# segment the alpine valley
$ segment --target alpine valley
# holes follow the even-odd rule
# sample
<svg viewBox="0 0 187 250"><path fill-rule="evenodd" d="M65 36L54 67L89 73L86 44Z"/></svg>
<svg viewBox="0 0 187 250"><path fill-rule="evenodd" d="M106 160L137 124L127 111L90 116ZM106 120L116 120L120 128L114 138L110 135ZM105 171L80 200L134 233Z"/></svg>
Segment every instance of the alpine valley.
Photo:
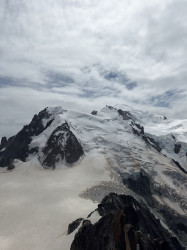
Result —
<svg viewBox="0 0 187 250"><path fill-rule="evenodd" d="M1 223L0 234L0 249L5 250L106 250L176 250L185 249L187 243L187 120L171 120L164 116L138 110L125 105L105 106L101 111L94 110L89 114L66 110L60 107L46 108L33 117L32 121L14 136L1 138L0 153L0 219Z"/></svg>

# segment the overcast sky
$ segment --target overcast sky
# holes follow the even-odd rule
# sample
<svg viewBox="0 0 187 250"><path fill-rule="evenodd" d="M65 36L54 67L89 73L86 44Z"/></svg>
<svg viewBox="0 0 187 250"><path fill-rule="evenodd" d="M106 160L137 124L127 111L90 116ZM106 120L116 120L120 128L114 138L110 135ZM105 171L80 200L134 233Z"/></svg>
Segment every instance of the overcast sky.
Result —
<svg viewBox="0 0 187 250"><path fill-rule="evenodd" d="M4 135L9 136L15 133L26 123L30 122L32 116L46 106L53 106L60 105L65 108L89 112L94 109L98 109L106 105L111 105L123 103L138 108L152 110L173 118L187 118L187 0L71 0L0 0L0 118L0 137Z"/></svg>

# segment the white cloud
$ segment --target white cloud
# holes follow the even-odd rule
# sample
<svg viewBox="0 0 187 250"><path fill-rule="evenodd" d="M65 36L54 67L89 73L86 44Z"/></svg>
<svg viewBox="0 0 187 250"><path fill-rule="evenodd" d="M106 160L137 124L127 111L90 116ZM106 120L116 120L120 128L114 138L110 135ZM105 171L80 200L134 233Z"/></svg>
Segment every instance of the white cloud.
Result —
<svg viewBox="0 0 187 250"><path fill-rule="evenodd" d="M150 104L150 109L155 109L154 103L148 102L150 98L159 95L163 96L169 90L183 90L183 95L187 92L186 84L187 78L187 19L186 15L187 5L186 0L144 0L140 1L136 0L129 1L125 0L52 0L29 1L25 0L0 0L0 32L1 36L0 43L0 77L14 78L14 85L19 86L19 90L15 87L1 88L1 97L0 102L3 106L1 113L7 112L5 121L7 125L13 115L13 111L19 115L18 109L24 109L23 117L29 119L30 113L39 111L41 107L60 104L60 102L70 108L88 106L94 108L99 105L113 104L118 102L141 106ZM186 96L180 95L170 100L170 104L167 110L171 116L180 116L185 118L187 112L186 107ZM101 73L105 71L107 72L114 71L119 72L128 78L130 82L138 83L136 87L129 91L123 83L116 80L107 81ZM49 73L60 75L64 79L50 78ZM28 112L29 106L27 99L28 95L33 111ZM73 82L66 82L67 77L72 78ZM21 100L19 95L24 95ZM162 111L167 109L158 108Z"/></svg>

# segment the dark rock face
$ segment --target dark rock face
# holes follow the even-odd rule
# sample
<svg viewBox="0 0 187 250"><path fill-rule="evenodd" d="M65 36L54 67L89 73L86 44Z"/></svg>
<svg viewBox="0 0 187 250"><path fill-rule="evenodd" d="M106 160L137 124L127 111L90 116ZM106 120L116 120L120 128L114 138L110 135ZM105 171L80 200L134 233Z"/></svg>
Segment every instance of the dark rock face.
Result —
<svg viewBox="0 0 187 250"><path fill-rule="evenodd" d="M77 161L83 154L83 150L81 145L75 136L70 130L70 128L67 122L65 122L65 123L55 129L49 138L45 147L42 152L44 157L40 157L40 160L42 164L45 168L50 168L54 169L55 168L55 164L61 161L65 158L65 161L70 164L71 164Z"/></svg>
<svg viewBox="0 0 187 250"><path fill-rule="evenodd" d="M96 112L95 110L90 113L93 115L97 115L97 110Z"/></svg>
<svg viewBox="0 0 187 250"><path fill-rule="evenodd" d="M145 250L180 250L184 249L180 244L177 239L161 226L160 221L154 217L146 207L135 200L132 196L118 195L111 193L103 199L103 200L96 210L103 217L98 222L93 225L88 220L83 224L75 236L70 249L73 250L122 250L134 250L138 249Z"/></svg>
<svg viewBox="0 0 187 250"><path fill-rule="evenodd" d="M162 149L161 148L159 145L160 144L153 139L153 138L146 136L143 135L142 138L145 142L154 148L159 152L161 152Z"/></svg>
<svg viewBox="0 0 187 250"><path fill-rule="evenodd" d="M32 137L40 135L43 131L49 127L54 120L54 118L52 114L48 112L47 108L43 110L38 114L34 116L30 124L23 127L23 128L16 136L12 137L8 140L4 137L2 138L1 147L5 147L4 151L0 152L0 167L6 167L7 165L8 170L12 170L14 168L13 161L14 159L18 159L22 161L25 161L29 154L37 153L39 149L37 147L29 149L29 145L32 141ZM44 167L49 168L55 168L55 163L61 160L65 159L67 163L71 164L75 162L83 155L83 151L82 147L72 132L71 132L68 124L65 123L55 129L49 138L45 147L42 152L44 156L40 160ZM45 121L46 119L47 123Z"/></svg>
<svg viewBox="0 0 187 250"><path fill-rule="evenodd" d="M123 120L130 120L130 119L134 121L135 120L132 114L128 111L124 111L120 109L118 110L119 116L120 114L123 118Z"/></svg>
<svg viewBox="0 0 187 250"><path fill-rule="evenodd" d="M78 219L69 224L68 229L68 234L71 234L80 224L84 219L82 218L78 218Z"/></svg>
<svg viewBox="0 0 187 250"><path fill-rule="evenodd" d="M133 190L136 193L143 196L147 196L147 197L151 195L151 191L149 178L143 173L141 172L133 175L129 174L130 175L125 175L123 178L123 183L127 185L129 189Z"/></svg>
<svg viewBox="0 0 187 250"><path fill-rule="evenodd" d="M0 163L0 167L5 167L10 165L12 160L17 159L24 161L28 156L30 152L29 149L29 145L31 141L31 136L36 136L43 132L52 122L53 118L44 126L42 122L43 119L48 119L52 115L48 113L47 109L43 109L38 115L34 115L34 116L30 124L23 127L23 128L16 136L12 137L8 141L6 145L6 149L1 153Z"/></svg>
<svg viewBox="0 0 187 250"><path fill-rule="evenodd" d="M8 141L6 137L2 137L0 146L0 150L4 148L6 145Z"/></svg>
<svg viewBox="0 0 187 250"><path fill-rule="evenodd" d="M142 197L151 208L151 209L162 217L165 223L168 227L179 239L179 240L185 244L187 244L186 236L187 232L187 217L181 215L170 208L168 206L160 204L155 198L154 195L157 195L161 197L169 197L169 193L167 193L167 190L163 189L163 187L154 185L153 177L146 173L145 171L141 170L140 172L131 174L125 173L121 174L124 185L125 185L131 190L136 193L140 197ZM168 175L168 176L172 175L173 179L177 179L183 181L181 182L185 182L186 179L185 176L175 172L171 174L171 171L168 171L164 173ZM175 199L177 200L178 199L175 195ZM173 201L172 199L171 202Z"/></svg>
<svg viewBox="0 0 187 250"><path fill-rule="evenodd" d="M175 164L183 173L187 174L187 171L183 168L182 167L179 163L180 162L173 160L175 159L172 159Z"/></svg>
<svg viewBox="0 0 187 250"><path fill-rule="evenodd" d="M139 124L132 121L130 125L131 125L134 135L135 134L139 136L144 135L144 127Z"/></svg>
<svg viewBox="0 0 187 250"><path fill-rule="evenodd" d="M174 147L174 152L177 154L180 152L181 146L180 144L175 144Z"/></svg>
<svg viewBox="0 0 187 250"><path fill-rule="evenodd" d="M111 106L106 105L107 108L111 110L115 110L115 108Z"/></svg>
<svg viewBox="0 0 187 250"><path fill-rule="evenodd" d="M159 153L161 150L159 143L154 140L154 139L150 137L145 135L144 131L144 127L139 124L139 123L132 121L131 120L131 124L130 124L132 128L133 133L137 135L142 137L142 138L145 142L146 144L151 146L157 150Z"/></svg>
<svg viewBox="0 0 187 250"><path fill-rule="evenodd" d="M12 171L15 167L13 161L10 161L10 162L7 168L8 171Z"/></svg>
<svg viewBox="0 0 187 250"><path fill-rule="evenodd" d="M182 243L186 246L187 244L187 236L186 238L187 232L187 218L184 216L178 214L174 214L173 211L169 211L168 208L164 207L161 207L158 211L163 217L170 230L172 230L177 236Z"/></svg>

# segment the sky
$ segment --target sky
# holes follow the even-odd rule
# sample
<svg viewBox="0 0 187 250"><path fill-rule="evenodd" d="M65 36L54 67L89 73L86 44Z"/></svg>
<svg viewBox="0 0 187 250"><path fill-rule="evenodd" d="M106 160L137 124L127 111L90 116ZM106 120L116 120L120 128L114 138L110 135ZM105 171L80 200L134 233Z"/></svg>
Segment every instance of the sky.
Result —
<svg viewBox="0 0 187 250"><path fill-rule="evenodd" d="M106 105L125 104L137 108L163 114L172 118L183 119L187 118L187 0L181 0L103 0L0 0L0 131L0 137L4 135L10 136L18 132L24 124L29 123L35 113L48 106L61 106L66 109L71 109L83 112L90 112L96 109L100 109Z"/></svg>

